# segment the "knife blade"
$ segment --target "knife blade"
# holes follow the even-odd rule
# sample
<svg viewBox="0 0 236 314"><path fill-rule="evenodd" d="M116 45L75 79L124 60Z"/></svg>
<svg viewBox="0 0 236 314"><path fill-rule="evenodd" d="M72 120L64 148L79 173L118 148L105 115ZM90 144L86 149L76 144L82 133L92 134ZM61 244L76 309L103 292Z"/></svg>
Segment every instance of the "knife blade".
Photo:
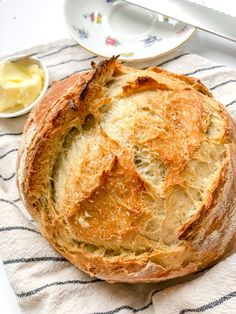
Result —
<svg viewBox="0 0 236 314"><path fill-rule="evenodd" d="M236 17L227 14L195 3L184 0L164 0L160 1L152 0L147 1L145 0L125 0L125 1L144 8L180 21L206 31L236 42Z"/></svg>

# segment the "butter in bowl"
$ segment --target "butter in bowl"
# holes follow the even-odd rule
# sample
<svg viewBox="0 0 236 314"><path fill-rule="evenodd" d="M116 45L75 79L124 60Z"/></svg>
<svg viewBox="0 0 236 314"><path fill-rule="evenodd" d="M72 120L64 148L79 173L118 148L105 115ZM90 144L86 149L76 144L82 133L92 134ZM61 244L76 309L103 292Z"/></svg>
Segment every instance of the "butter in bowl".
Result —
<svg viewBox="0 0 236 314"><path fill-rule="evenodd" d="M36 105L46 92L48 85L48 70L41 60L36 57L30 56L16 56L0 61L0 118L11 118L23 115L27 113Z"/></svg>

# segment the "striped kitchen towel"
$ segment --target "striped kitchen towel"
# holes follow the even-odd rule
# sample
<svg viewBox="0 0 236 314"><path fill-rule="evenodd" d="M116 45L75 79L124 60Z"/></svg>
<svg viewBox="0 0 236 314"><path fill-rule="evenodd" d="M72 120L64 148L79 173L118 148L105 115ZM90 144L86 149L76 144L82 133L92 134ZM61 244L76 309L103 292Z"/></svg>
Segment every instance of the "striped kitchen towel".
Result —
<svg viewBox="0 0 236 314"><path fill-rule="evenodd" d="M140 285L120 284L109 284L101 280L91 278L72 265L56 252L40 234L35 224L25 209L19 197L15 180L15 166L18 147L23 127L27 117L23 116L15 119L0 120L0 254L11 284L15 292L18 302L23 313L71 313L98 313L150 313L165 314L204 313L210 314L221 313L231 314L236 313L236 254L233 254L210 269L191 277L160 284L144 284ZM172 71L200 78L213 93L215 97L225 105L232 116L236 117L236 72L222 65L218 65L197 55L177 50L174 54L163 59L149 61L149 65L155 64ZM47 64L50 74L51 81L58 80L78 71L88 70L91 60L96 62L102 59L85 50L71 40L65 40L53 44L37 47L25 52L35 53ZM147 64L141 63L137 65L144 68Z"/></svg>

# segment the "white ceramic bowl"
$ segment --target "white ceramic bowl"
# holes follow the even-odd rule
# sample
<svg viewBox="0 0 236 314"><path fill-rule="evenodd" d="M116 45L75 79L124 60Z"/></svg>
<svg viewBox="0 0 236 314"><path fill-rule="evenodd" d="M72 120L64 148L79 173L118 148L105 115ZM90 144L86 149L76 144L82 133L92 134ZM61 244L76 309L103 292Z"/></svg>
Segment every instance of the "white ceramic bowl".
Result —
<svg viewBox="0 0 236 314"><path fill-rule="evenodd" d="M24 115L32 110L35 105L42 99L46 92L48 87L49 81L49 77L48 70L44 63L38 58L34 56L30 56L29 59L35 60L39 65L43 71L44 75L44 84L40 94L33 102L24 108L20 110L10 113L0 113L0 118L12 118ZM1 62L12 61L19 58L23 57L25 55L18 55L10 57L9 57L0 61Z"/></svg>

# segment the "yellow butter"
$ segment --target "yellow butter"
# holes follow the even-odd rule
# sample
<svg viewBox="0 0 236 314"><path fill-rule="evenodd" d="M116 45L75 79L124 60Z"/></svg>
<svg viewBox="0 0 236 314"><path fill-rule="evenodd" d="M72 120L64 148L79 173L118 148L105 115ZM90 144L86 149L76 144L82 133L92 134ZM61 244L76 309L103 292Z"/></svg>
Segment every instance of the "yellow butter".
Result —
<svg viewBox="0 0 236 314"><path fill-rule="evenodd" d="M44 79L44 75L42 70L36 60L30 59L26 59L21 61L15 62L11 62L9 61L0 63L0 112L13 112L24 108L33 102L39 95L43 87Z"/></svg>

